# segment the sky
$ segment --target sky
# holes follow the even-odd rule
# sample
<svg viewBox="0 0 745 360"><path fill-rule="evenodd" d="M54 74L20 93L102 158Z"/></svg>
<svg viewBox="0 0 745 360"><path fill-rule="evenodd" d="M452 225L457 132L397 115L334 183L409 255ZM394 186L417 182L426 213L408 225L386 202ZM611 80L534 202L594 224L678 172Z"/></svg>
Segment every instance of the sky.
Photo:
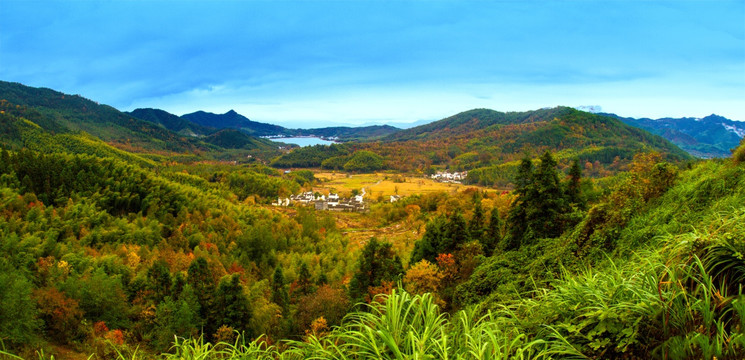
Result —
<svg viewBox="0 0 745 360"><path fill-rule="evenodd" d="M0 79L75 94L127 111L151 106L179 115L200 110L223 113L233 109L253 120L291 127L312 127L345 124L402 124L441 119L476 107L502 111L523 111L556 106L593 106L606 112L635 117L701 117L714 113L735 120L745 120L745 1L588 1L446 1L353 0L321 1L196 0L64 1L0 0Z"/></svg>

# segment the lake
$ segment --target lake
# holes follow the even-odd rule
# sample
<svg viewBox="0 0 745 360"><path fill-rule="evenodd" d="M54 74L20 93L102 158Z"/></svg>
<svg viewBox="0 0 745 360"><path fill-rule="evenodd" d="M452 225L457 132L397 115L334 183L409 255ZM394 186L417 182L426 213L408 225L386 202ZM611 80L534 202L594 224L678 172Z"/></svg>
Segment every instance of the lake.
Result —
<svg viewBox="0 0 745 360"><path fill-rule="evenodd" d="M269 140L291 144L295 144L303 147L317 145L329 145L337 142L325 140L315 137L288 137L284 138L270 138Z"/></svg>

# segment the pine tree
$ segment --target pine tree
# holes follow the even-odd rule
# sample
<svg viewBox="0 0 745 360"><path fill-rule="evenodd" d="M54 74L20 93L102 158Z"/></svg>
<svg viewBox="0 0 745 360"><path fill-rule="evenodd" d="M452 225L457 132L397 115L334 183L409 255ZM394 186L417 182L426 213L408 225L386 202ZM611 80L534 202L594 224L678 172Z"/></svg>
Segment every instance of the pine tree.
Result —
<svg viewBox="0 0 745 360"><path fill-rule="evenodd" d="M272 296L271 300L281 308L284 315L286 315L288 307L289 301L288 293L285 285L285 281L283 273L281 266L277 266L273 275L272 290Z"/></svg>
<svg viewBox="0 0 745 360"><path fill-rule="evenodd" d="M305 261L301 261L299 266L297 282L298 287L297 288L300 295L307 295L313 292L313 287L312 285L311 274L307 265Z"/></svg>
<svg viewBox="0 0 745 360"><path fill-rule="evenodd" d="M216 292L215 298L216 308L218 312L217 323L221 325L226 325L231 327L236 330L243 331L248 330L251 313L248 299L244 293L239 274L225 275L222 279L221 279Z"/></svg>
<svg viewBox="0 0 745 360"><path fill-rule="evenodd" d="M576 158L572 164L569 173L569 177L566 188L566 193L568 202L572 205L582 210L586 208L586 202L581 192L581 182L582 170L580 166L579 162Z"/></svg>
<svg viewBox="0 0 745 360"><path fill-rule="evenodd" d="M535 187L535 196L527 200L531 205L528 210L528 225L534 232L536 236L540 238L547 237L557 237L564 231L564 216L569 210L568 204L556 169L557 164L548 150L541 157L539 165L534 175Z"/></svg>
<svg viewBox="0 0 745 360"><path fill-rule="evenodd" d="M516 187L515 192L519 197L511 208L509 216L510 232L504 244L504 250L513 250L538 238L558 237L563 232L565 224L565 216L569 211L569 205L558 176L557 165L550 152L546 151L541 157L539 166L534 170L530 159L523 159L518 169L518 174L515 180Z"/></svg>
<svg viewBox="0 0 745 360"><path fill-rule="evenodd" d="M156 302L162 301L166 296L170 295L170 293L172 282L171 275L166 263L161 260L153 263L153 265L148 269L147 274L150 289L153 293L153 296Z"/></svg>
<svg viewBox="0 0 745 360"><path fill-rule="evenodd" d="M414 264L424 259L434 263L442 248L446 234L445 227L446 229L447 221L443 216L438 216L428 222L426 226L426 230L424 236L420 240L416 242L409 263Z"/></svg>
<svg viewBox="0 0 745 360"><path fill-rule="evenodd" d="M484 225L484 215L480 199L475 202L473 215L468 225L468 230L471 240L478 241L483 245L485 228Z"/></svg>
<svg viewBox="0 0 745 360"><path fill-rule="evenodd" d="M204 321L205 325L204 333L211 334L215 332L219 324L215 324L214 303L214 281L208 263L204 257L197 257L190 265L187 271L188 275L187 282L195 292L199 305L199 312L200 318Z"/></svg>
<svg viewBox="0 0 745 360"><path fill-rule="evenodd" d="M533 167L532 161L528 157L524 157L519 165L516 177L514 181L515 185L514 193L518 196L511 208L508 217L509 229L509 233L502 246L502 250L507 251L519 248L529 230L527 222L528 213L527 212L528 207L532 204L532 200L534 196L534 188L533 184L534 180Z"/></svg>
<svg viewBox="0 0 745 360"><path fill-rule="evenodd" d="M459 245L463 244L471 240L465 219L461 213L458 211L453 213L452 213L448 220L445 230L444 242L437 253L453 253L457 250Z"/></svg>
<svg viewBox="0 0 745 360"><path fill-rule="evenodd" d="M482 244L485 254L489 254L493 253L497 246L502 242L504 225L499 213L499 211L496 207L491 210L489 224L487 228L485 236L483 237Z"/></svg>
<svg viewBox="0 0 745 360"><path fill-rule="evenodd" d="M399 257L395 255L392 248L392 244L379 242L376 238L372 238L364 247L358 261L358 269L350 283L350 298L359 301L363 299L367 292L369 287L380 286L383 281L395 281L403 272L403 267Z"/></svg>

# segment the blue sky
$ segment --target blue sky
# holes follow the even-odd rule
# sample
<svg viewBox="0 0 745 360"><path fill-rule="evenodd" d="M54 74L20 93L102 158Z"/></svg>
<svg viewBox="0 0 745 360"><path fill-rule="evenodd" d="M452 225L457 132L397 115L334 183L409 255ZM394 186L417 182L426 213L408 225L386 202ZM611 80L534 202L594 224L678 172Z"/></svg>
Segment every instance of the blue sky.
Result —
<svg viewBox="0 0 745 360"><path fill-rule="evenodd" d="M77 94L125 110L152 106L180 115L198 110L222 113L232 109L254 120L294 127L308 127L335 124L400 123L439 119L468 109L483 107L503 111L519 111L559 105L576 106L598 105L605 111L633 117L704 116L714 113L738 120L745 120L745 1L392 1L298 1L66 1L0 0L0 79Z"/></svg>

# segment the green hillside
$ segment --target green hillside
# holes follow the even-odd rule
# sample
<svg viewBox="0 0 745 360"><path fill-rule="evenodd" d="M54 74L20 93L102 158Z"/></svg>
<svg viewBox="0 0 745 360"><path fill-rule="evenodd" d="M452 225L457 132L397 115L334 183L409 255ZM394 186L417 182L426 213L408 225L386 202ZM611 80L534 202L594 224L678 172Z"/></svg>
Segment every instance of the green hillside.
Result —
<svg viewBox="0 0 745 360"><path fill-rule="evenodd" d="M527 154L534 157L547 150L556 152L562 166L567 167L570 160L577 158L594 166L592 170L588 169L593 176L606 176L624 169L636 152L643 151L654 151L662 153L670 161L681 161L693 159L690 155L663 138L625 124L614 118L592 114L565 107L518 113L505 113L484 109L470 110L436 122L400 131L376 141L347 144L346 151L368 150L384 157L388 168L403 171L429 171L433 168L448 168L459 171L471 171L468 181L475 184L505 186L513 174L516 162ZM318 167L326 160L340 155L337 148L327 147L314 147L297 149L273 161L278 166Z"/></svg>
<svg viewBox="0 0 745 360"><path fill-rule="evenodd" d="M50 89L29 87L16 83L0 82L0 99L6 100L14 109L8 111L17 116L23 117L35 123L45 130L53 132L72 132L83 131L108 143L115 144L119 147L140 152L157 151L180 152L206 150L207 148L197 142L179 135L153 123L135 118L106 105L102 105L77 95L68 95Z"/></svg>
<svg viewBox="0 0 745 360"><path fill-rule="evenodd" d="M248 154L268 160L280 154L275 143L241 133L205 128L182 119L161 110L151 109L140 109L131 115L75 95L71 96L48 89L28 87L17 83L0 82L0 107L3 112L3 130L0 134L6 144L17 148L24 146L41 151L65 151L73 153L85 153L100 156L112 155L119 158L133 157L132 153L138 153L145 157L158 158L165 156L172 158L192 161L201 158L231 160L244 160ZM194 130L207 137L194 137Z"/></svg>
<svg viewBox="0 0 745 360"><path fill-rule="evenodd" d="M216 129L201 126L163 110L150 108L144 109L139 108L127 113L134 117L154 123L159 124L167 129L185 136L201 136L213 133Z"/></svg>

